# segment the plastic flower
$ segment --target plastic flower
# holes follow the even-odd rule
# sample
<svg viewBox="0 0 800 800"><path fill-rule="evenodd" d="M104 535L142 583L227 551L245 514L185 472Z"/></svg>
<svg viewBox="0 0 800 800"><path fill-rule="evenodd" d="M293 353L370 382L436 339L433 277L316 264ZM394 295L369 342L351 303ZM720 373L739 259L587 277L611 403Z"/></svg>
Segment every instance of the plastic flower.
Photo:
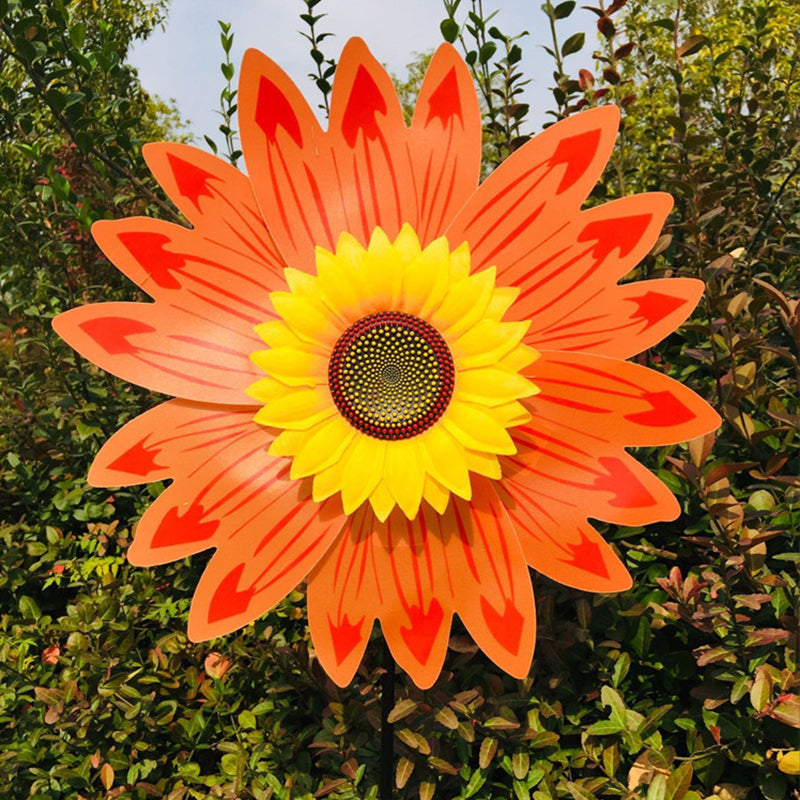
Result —
<svg viewBox="0 0 800 800"><path fill-rule="evenodd" d="M611 107L582 112L536 136L479 185L482 120L467 68L450 46L442 46L433 58L408 128L389 77L357 38L345 47L337 70L328 129L324 131L298 90L276 64L255 50L245 55L239 94L240 124L248 177L214 156L183 144L151 143L143 152L152 172L192 227L145 218L98 222L92 232L106 255L153 298L153 303L104 303L73 309L55 319L55 330L87 358L121 378L176 397L131 421L105 444L89 472L93 486L114 486L173 479L139 522L128 557L136 565L158 565L215 547L192 601L188 634L196 641L229 633L262 615L303 580L308 580L309 625L319 658L332 678L344 686L355 673L377 618L396 659L420 687L429 686L441 670L453 615L457 613L479 646L504 670L521 677L529 668L535 642L535 610L528 566L580 590L607 592L626 589L632 581L619 558L588 522L589 517L631 526L677 517L680 507L665 486L625 451L626 446L669 444L696 437L718 426L716 413L689 389L657 372L624 361L654 344L684 321L701 295L702 283L685 278L617 284L651 248L672 205L667 194L643 194L581 211L613 148L619 113Z"/></svg>

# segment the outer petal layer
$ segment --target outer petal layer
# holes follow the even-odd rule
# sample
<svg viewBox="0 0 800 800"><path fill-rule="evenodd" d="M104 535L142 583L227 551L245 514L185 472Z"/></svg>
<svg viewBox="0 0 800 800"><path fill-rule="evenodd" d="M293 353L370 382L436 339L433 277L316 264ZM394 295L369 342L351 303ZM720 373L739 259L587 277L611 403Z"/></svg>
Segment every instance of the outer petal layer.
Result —
<svg viewBox="0 0 800 800"><path fill-rule="evenodd" d="M362 506L350 519L337 542L309 577L308 601L311 632L319 657L328 673L341 686L350 681L361 659L374 619L379 618L384 635L396 660L420 688L429 688L439 674L445 655L453 608L452 589L453 582L440 530L428 526L433 517L422 513L412 522L397 510L382 524L371 511Z"/></svg>
<svg viewBox="0 0 800 800"><path fill-rule="evenodd" d="M196 641L216 637L241 627L263 614L290 592L307 574L330 546L346 520L339 504L330 500L318 506L311 502L308 483L289 480L287 464L266 454L272 435L253 423L251 410L218 408L172 400L133 420L110 439L102 449L90 473L90 481L98 486L175 478L173 482L147 510L138 525L128 556L132 563L145 566L169 562L212 547L217 550L206 569L196 591L190 612L189 637Z"/></svg>
<svg viewBox="0 0 800 800"><path fill-rule="evenodd" d="M514 153L488 177L460 212L445 233L453 246L468 240L471 250L473 267L476 271L496 264L500 284L512 283L504 274L530 260L530 255L578 213L581 205L600 176L613 148L619 122L619 110L612 105L576 114L541 133Z"/></svg>
<svg viewBox="0 0 800 800"><path fill-rule="evenodd" d="M101 303L70 309L53 320L54 330L83 356L107 371L137 385L185 399L232 405L258 405L244 392L261 374L249 358L249 353L259 348L262 343L254 332L246 333L209 318L200 318L189 311L156 303Z"/></svg>

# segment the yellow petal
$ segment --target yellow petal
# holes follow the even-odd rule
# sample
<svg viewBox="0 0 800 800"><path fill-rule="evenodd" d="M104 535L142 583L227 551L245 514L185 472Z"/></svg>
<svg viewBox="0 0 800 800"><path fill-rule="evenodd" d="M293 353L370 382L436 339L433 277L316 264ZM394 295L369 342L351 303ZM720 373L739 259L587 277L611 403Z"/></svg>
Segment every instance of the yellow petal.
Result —
<svg viewBox="0 0 800 800"><path fill-rule="evenodd" d="M540 353L533 348L523 344L521 344L497 362L497 366L505 370L512 372L518 372L533 363L540 357Z"/></svg>
<svg viewBox="0 0 800 800"><path fill-rule="evenodd" d="M339 460L330 466L315 475L313 481L312 497L313 501L318 503L328 498L341 491L344 474L344 462L346 455L346 451Z"/></svg>
<svg viewBox="0 0 800 800"><path fill-rule="evenodd" d="M521 376L517 373L491 367L486 367L462 371L457 374L454 397L456 399L492 406L496 406L536 394L539 390L531 381Z"/></svg>
<svg viewBox="0 0 800 800"><path fill-rule="evenodd" d="M424 465L428 473L446 488L467 500L471 499L471 487L463 447L441 424L435 424L418 437L422 452Z"/></svg>
<svg viewBox="0 0 800 800"><path fill-rule="evenodd" d="M422 250L418 236L410 224L404 223L394 243L394 246L400 257L401 261L404 265L408 264L418 256Z"/></svg>
<svg viewBox="0 0 800 800"><path fill-rule="evenodd" d="M524 424L530 421L531 415L529 411L519 402L511 402L492 407L491 412L495 419L506 428L512 427Z"/></svg>
<svg viewBox="0 0 800 800"><path fill-rule="evenodd" d="M520 293L520 289L516 287L496 287L492 293L492 297L485 311L485 316L500 321L516 299Z"/></svg>
<svg viewBox="0 0 800 800"><path fill-rule="evenodd" d="M300 294L313 295L317 292L315 287L316 281L314 276L306 272L292 268L284 268L284 276L291 292Z"/></svg>
<svg viewBox="0 0 800 800"><path fill-rule="evenodd" d="M414 438L387 442L383 480L392 496L409 519L414 519L419 511L424 485L424 471L419 443Z"/></svg>
<svg viewBox="0 0 800 800"><path fill-rule="evenodd" d="M452 400L441 420L441 424L465 447L480 451L501 454L511 454L516 452L516 447L504 427L488 409L467 402Z"/></svg>
<svg viewBox="0 0 800 800"><path fill-rule="evenodd" d="M293 347L299 349L305 349L317 353L324 353L329 352L329 348L327 349L320 346L306 342L296 336L284 322L280 320L273 320L258 325L253 329L259 337L271 348L284 347Z"/></svg>
<svg viewBox="0 0 800 800"><path fill-rule="evenodd" d="M499 322L484 318L459 338L449 344L457 371L480 367L489 366L494 364L518 345L529 326L529 322Z"/></svg>
<svg viewBox="0 0 800 800"><path fill-rule="evenodd" d="M351 514L369 497L382 477L385 458L386 442L366 435L357 435L344 457L345 469L342 486L342 501L345 514Z"/></svg>
<svg viewBox="0 0 800 800"><path fill-rule="evenodd" d="M304 341L329 346L333 346L344 328L332 313L318 298L302 295L296 295L284 292L274 292L270 294L270 299L276 311L296 335Z"/></svg>
<svg viewBox="0 0 800 800"><path fill-rule="evenodd" d="M311 387L323 383L327 383L328 359L320 355L304 350L287 347L281 347L268 350L258 351L250 355L250 359L269 375L276 378L286 384L294 386L307 386Z"/></svg>
<svg viewBox="0 0 800 800"><path fill-rule="evenodd" d="M496 456L492 454L471 450L466 450L465 455L467 466L470 471L484 476L493 479L499 480L502 476L502 469Z"/></svg>
<svg viewBox="0 0 800 800"><path fill-rule="evenodd" d="M321 423L316 430L309 435L292 461L290 478L294 480L317 473L339 461L344 452L357 432L345 419L337 414Z"/></svg>
<svg viewBox="0 0 800 800"><path fill-rule="evenodd" d="M431 316L429 320L445 337L449 341L457 338L482 319L491 297L494 286L495 270L493 267L451 284L446 297L440 306Z"/></svg>
<svg viewBox="0 0 800 800"><path fill-rule="evenodd" d="M268 451L271 456L282 457L293 457L300 449L309 436L309 431L288 431L284 430L276 437L270 445Z"/></svg>
<svg viewBox="0 0 800 800"><path fill-rule="evenodd" d="M369 313L398 309L401 297L403 269L398 255L383 233L382 237L376 236L380 229L376 229L371 241L369 250L364 259L360 275L361 285L363 293L362 306ZM373 243L377 241L376 249L373 251ZM390 249L387 253L385 245Z"/></svg>
<svg viewBox="0 0 800 800"><path fill-rule="evenodd" d="M425 478L423 494L424 499L440 514L444 514L448 504L450 496L450 491L428 474Z"/></svg>
<svg viewBox="0 0 800 800"><path fill-rule="evenodd" d="M468 242L462 242L450 255L450 261L449 268L451 281L455 282L468 276L471 268L471 260Z"/></svg>
<svg viewBox="0 0 800 800"><path fill-rule="evenodd" d="M402 309L408 313L425 317L440 304L446 295L449 282L449 257L446 240L438 239L431 243L404 271L402 305Z"/></svg>
<svg viewBox="0 0 800 800"><path fill-rule="evenodd" d="M345 260L349 267L359 271L366 251L362 244L350 233L343 232L337 241L336 250L336 255Z"/></svg>
<svg viewBox="0 0 800 800"><path fill-rule="evenodd" d="M333 415L338 413L326 385L313 388L297 388L288 394L270 401L255 414L255 421L268 426L284 428L292 430L307 430L313 425Z"/></svg>
<svg viewBox="0 0 800 800"><path fill-rule="evenodd" d="M384 522L387 518L396 504L395 500L387 488L384 482L380 481L370 495L369 500L372 506L374 512L379 521Z"/></svg>
<svg viewBox="0 0 800 800"><path fill-rule="evenodd" d="M317 246L316 262L318 277L318 290L325 304L349 325L366 314L362 309L362 292L359 287L359 283L353 267L348 261Z"/></svg>
<svg viewBox="0 0 800 800"><path fill-rule="evenodd" d="M266 377L256 381L245 390L247 395L263 403L294 393L296 389L281 382L271 377Z"/></svg>

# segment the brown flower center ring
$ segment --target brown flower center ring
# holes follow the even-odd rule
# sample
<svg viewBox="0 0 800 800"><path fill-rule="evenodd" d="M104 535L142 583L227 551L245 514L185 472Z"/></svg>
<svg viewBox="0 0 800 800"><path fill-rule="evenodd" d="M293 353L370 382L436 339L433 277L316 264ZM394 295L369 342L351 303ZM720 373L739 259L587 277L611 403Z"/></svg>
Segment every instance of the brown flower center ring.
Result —
<svg viewBox="0 0 800 800"><path fill-rule="evenodd" d="M413 315L400 312L378 312L362 318L347 329L338 340L333 350L328 369L329 387L334 401L341 414L357 429L375 438L395 440L416 436L434 424L444 412L452 397L454 382L454 366L451 354L442 336L427 322Z"/></svg>

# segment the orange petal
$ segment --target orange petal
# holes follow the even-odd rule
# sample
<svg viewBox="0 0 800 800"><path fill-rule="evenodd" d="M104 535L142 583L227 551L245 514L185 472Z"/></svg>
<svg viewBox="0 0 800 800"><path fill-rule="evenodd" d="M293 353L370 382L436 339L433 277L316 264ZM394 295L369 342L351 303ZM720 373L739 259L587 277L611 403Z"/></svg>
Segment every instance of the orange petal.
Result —
<svg viewBox="0 0 800 800"><path fill-rule="evenodd" d="M337 194L329 194L333 168L330 151L315 115L293 82L277 64L257 50L248 49L242 62L238 99L238 112L243 150L248 172L261 213L284 260L296 268L311 272L314 266L314 246L321 245L332 251L339 231L331 231L328 216L337 202Z"/></svg>
<svg viewBox="0 0 800 800"><path fill-rule="evenodd" d="M204 317L164 303L101 303L76 308L61 314L53 320L54 330L83 356L103 369L126 380L149 389L189 400L232 405L258 405L258 401L248 397L244 391L263 374L249 359L249 353L261 348L260 340L252 330L228 327L223 320L216 320L210 312Z"/></svg>
<svg viewBox="0 0 800 800"><path fill-rule="evenodd" d="M697 304L704 290L704 282L686 277L643 281L609 287L599 293L591 302L576 307L556 320L552 318L541 325L535 318L526 340L543 349L587 352L617 358L628 358L654 345L682 324Z"/></svg>
<svg viewBox="0 0 800 800"><path fill-rule="evenodd" d="M585 519L585 508L566 508L564 503L553 504L550 500L515 478L511 477L493 485L512 521L527 562L536 570L561 583L584 591L601 592L618 592L630 588L632 580L627 570L613 550Z"/></svg>
<svg viewBox="0 0 800 800"><path fill-rule="evenodd" d="M582 212L534 250L519 264L508 269L504 277L520 288L520 294L509 311L508 318L535 319L535 328L539 330L561 325L564 317L576 311L598 313L609 309L599 304L610 296L606 293L647 254L661 231L665 219L672 205L671 196L661 193L651 193L628 197ZM529 333L524 342L535 347L536 338Z"/></svg>
<svg viewBox="0 0 800 800"><path fill-rule="evenodd" d="M453 580L442 547L441 532L435 527L438 516L429 510L411 521L396 509L385 523L379 523L372 512L365 508L354 514L334 547L309 577L309 620L315 647L326 670L340 686L350 681L363 651L362 642L376 617L380 619L382 630L397 662L421 688L430 687L439 675L446 650L452 613L451 595Z"/></svg>
<svg viewBox="0 0 800 800"><path fill-rule="evenodd" d="M191 223L198 238L227 252L229 259L247 265L248 275L265 269L280 276L280 268L284 265L260 215L250 182L246 175L224 160L192 146L178 143L156 142L143 145L142 153L152 173L175 204Z"/></svg>
<svg viewBox="0 0 800 800"><path fill-rule="evenodd" d="M163 480L189 474L212 455L219 443L245 442L262 449L268 447L273 437L267 430L253 422L253 410L224 408L172 399L134 418L109 438L96 456L89 472L88 481L91 486L100 487L125 486Z"/></svg>
<svg viewBox="0 0 800 800"><path fill-rule="evenodd" d="M522 371L539 386L540 394L524 402L534 418L531 425L550 432L568 442L576 431L586 431L595 441L613 443L615 447L671 444L690 440L717 428L721 423L719 416L706 402L689 388L656 371L631 363L589 354L544 351L538 360Z"/></svg>
<svg viewBox="0 0 800 800"><path fill-rule="evenodd" d="M572 219L600 175L612 151L619 123L619 110L611 105L578 113L550 127L515 152L491 174L458 214L446 234L451 243L470 242L473 271L494 265L498 266L498 283L505 286L515 282L507 278L504 271L523 261L527 263L533 250Z"/></svg>
<svg viewBox="0 0 800 800"><path fill-rule="evenodd" d="M455 609L482 650L503 670L516 677L528 675L535 645L536 630L533 592L525 559L511 522L489 481L483 478L473 478L473 499L469 502L453 497L444 515L440 517L442 534L446 544L447 560L452 575L458 576L454 583Z"/></svg>
<svg viewBox="0 0 800 800"><path fill-rule="evenodd" d="M97 243L109 259L126 275L157 301L162 301L248 335L254 326L276 317L269 299L269 291L285 288L280 261L270 256L266 245L258 240L258 232L243 235L252 240L257 256L240 242L238 249L214 243L200 232L162 221L138 217L116 220L102 220L92 225L92 233ZM262 224L259 232L269 239Z"/></svg>
<svg viewBox="0 0 800 800"><path fill-rule="evenodd" d="M481 114L471 75L462 58L451 45L445 44L438 48L431 61L420 90L410 130L411 161L418 211L418 234L424 246L437 238L476 189L479 181L481 148Z"/></svg>
<svg viewBox="0 0 800 800"><path fill-rule="evenodd" d="M331 98L329 136L336 160L341 169L339 190L342 200L342 217L332 219L331 226L339 231L347 230L363 244L367 243L375 227L379 225L390 240L394 240L405 221L416 225L417 212L407 147L409 135L393 83L386 71L372 55L361 38L351 38L345 45L336 70Z"/></svg>
<svg viewBox="0 0 800 800"><path fill-rule="evenodd" d="M551 503L553 516L558 516L555 509L565 509L573 516L577 514L629 526L643 525L654 521L675 519L680 514L680 506L665 485L619 446L611 446L590 435L574 434L562 441L552 430L546 432L533 430L535 423L515 429L513 437L519 452L501 460L504 481L512 478L531 490L546 508Z"/></svg>
<svg viewBox="0 0 800 800"><path fill-rule="evenodd" d="M265 613L301 582L330 548L346 520L338 500L331 498L317 505L311 501L309 483L288 480L282 466L271 484L266 478L232 486L220 481L217 513L221 523L219 548L207 566L194 594L189 614L188 635L191 641L202 641L220 636L242 627Z"/></svg>

